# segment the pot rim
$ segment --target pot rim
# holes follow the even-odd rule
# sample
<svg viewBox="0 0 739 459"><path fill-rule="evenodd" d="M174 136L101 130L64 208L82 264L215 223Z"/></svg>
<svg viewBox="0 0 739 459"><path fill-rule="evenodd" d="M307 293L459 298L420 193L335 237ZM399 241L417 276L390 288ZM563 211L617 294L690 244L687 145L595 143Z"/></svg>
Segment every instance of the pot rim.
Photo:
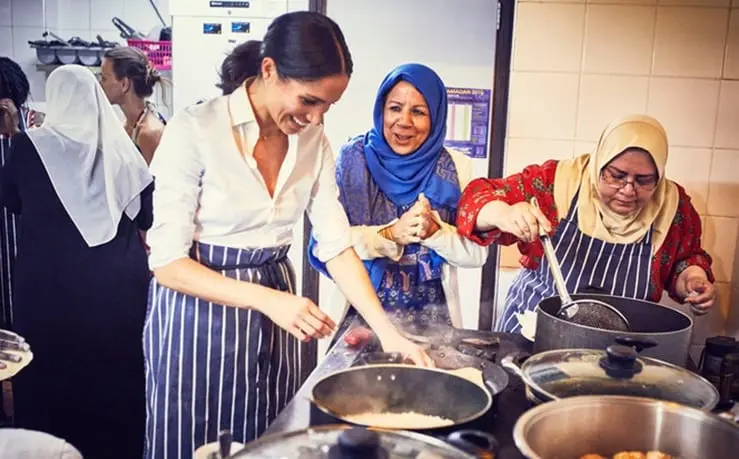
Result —
<svg viewBox="0 0 739 459"><path fill-rule="evenodd" d="M577 397L613 397L640 398L648 400L660 400L647 397L633 396L599 395L588 395L569 397L560 397L545 390L532 379L530 375L530 371L533 364L531 359L540 357L544 358L548 356L570 352L601 354L606 355L606 351L599 351L598 349L578 348L570 349L558 349L546 351L534 354L520 365L520 371L525 384L534 392L540 394L546 398L553 401L576 398ZM659 363L659 365L681 373L686 373L705 386L707 391L712 395L708 403L701 407L694 407L687 405L683 405L703 411L711 411L718 403L720 398L720 394L714 385L701 375L690 371L677 365L654 358L639 355L636 360ZM664 400L662 401L666 403L677 403Z"/></svg>
<svg viewBox="0 0 739 459"><path fill-rule="evenodd" d="M513 435L515 445L524 456L530 459L542 459L529 445L526 437L529 427L542 417L572 407L593 405L597 402L603 402L621 404L640 405L652 409L657 409L663 412L679 413L683 416L687 416L699 420L703 420L721 425L737 428L737 426L728 421L701 409L666 401L644 397L613 395L583 395L572 397L564 398L542 404L528 410L521 415L514 426Z"/></svg>
<svg viewBox="0 0 739 459"><path fill-rule="evenodd" d="M373 364L346 368L334 371L326 375L314 383L310 392L310 400L316 408L329 415L348 424L378 430L403 431L403 429L393 429L355 424L348 421L341 415L330 410L321 403L316 400L315 393L315 388L324 381L340 374L357 371L361 371L364 369L381 367L417 371L439 373L460 379L474 386L483 392L486 398L485 406L477 412L464 418L457 420L451 425L440 425L433 427L425 427L421 430L447 429L451 427L460 425L477 419L489 411L493 404L493 398L489 389L465 378L443 369L424 367L406 364Z"/></svg>
<svg viewBox="0 0 739 459"><path fill-rule="evenodd" d="M346 423L338 423L315 426L294 430L265 435L253 441L248 443L234 455L234 458L246 457L251 453L254 448L258 448L266 444L288 437L314 432L326 432L335 430L344 431L357 427L364 428L371 431L377 432L380 436L385 435L396 436L421 442L435 448L451 450L460 455L458 457L473 458L474 456L445 441L429 435L425 435L414 431L389 429L367 426L358 426Z"/></svg>
<svg viewBox="0 0 739 459"><path fill-rule="evenodd" d="M651 336L666 336L685 332L693 329L694 325L694 320L687 314L677 309L657 303L645 300L626 298L631 301L646 303L651 307L658 307L672 311L682 316L688 320L688 326L675 330L664 332L627 332L611 330L583 325L564 320L540 308L540 304L544 301L553 298L560 298L557 296L550 296L552 297L543 298L536 306L534 310L539 314L544 314L549 318L559 323L564 323L579 328L596 331L617 336L624 335L644 337ZM595 299L610 298L616 297L613 295L591 294L579 294L589 297L594 297ZM536 337L536 332L534 338Z"/></svg>

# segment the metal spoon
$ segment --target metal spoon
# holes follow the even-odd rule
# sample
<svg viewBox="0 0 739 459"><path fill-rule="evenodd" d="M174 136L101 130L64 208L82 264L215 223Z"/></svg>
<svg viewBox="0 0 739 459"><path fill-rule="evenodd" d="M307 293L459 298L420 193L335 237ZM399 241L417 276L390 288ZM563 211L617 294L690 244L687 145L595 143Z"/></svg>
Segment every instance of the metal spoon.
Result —
<svg viewBox="0 0 739 459"><path fill-rule="evenodd" d="M569 295L563 275L549 235L539 224L539 235L543 245L546 258L550 267L556 288L561 299L561 306L557 314L559 318L585 326L618 331L630 331L630 324L624 315L612 305L593 299L585 299L573 300ZM539 208L535 198L530 201L532 206Z"/></svg>

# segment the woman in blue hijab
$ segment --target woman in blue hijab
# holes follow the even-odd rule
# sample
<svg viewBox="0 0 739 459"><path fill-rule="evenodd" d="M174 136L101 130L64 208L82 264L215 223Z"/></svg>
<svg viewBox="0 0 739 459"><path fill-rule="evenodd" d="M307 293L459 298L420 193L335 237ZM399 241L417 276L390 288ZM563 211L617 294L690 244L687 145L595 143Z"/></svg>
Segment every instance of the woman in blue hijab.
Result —
<svg viewBox="0 0 739 459"><path fill-rule="evenodd" d="M483 265L487 257L487 251L459 236L454 225L458 201L464 187L470 179L471 163L464 155L446 149L443 145L446 136L447 108L446 88L440 77L430 68L420 64L403 64L391 71L380 85L374 107L374 126L365 134L357 136L341 147L336 163L336 177L342 203L352 226L354 249L363 260L381 302L386 309L400 312L440 305L444 318L457 327L461 327L461 312L456 274L456 267L478 267ZM335 319L342 319L349 307L336 288L336 293L325 311ZM312 266L326 275L325 267L313 255L313 240L307 253Z"/></svg>

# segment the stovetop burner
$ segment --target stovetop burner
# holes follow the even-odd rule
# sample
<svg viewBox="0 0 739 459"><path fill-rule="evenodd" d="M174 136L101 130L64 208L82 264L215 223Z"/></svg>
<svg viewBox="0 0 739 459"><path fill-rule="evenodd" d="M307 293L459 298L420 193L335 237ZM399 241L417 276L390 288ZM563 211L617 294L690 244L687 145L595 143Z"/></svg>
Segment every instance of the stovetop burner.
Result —
<svg viewBox="0 0 739 459"><path fill-rule="evenodd" d="M470 367L477 368L481 370L485 368L486 364L493 364L495 359L488 359L478 356L465 354L451 348L441 349L428 349L427 352L434 362L437 368L447 370L452 370ZM364 352L359 355L351 365L355 366L385 364L393 364L412 363L405 360L401 354L397 353L387 353L378 351L376 352Z"/></svg>
<svg viewBox="0 0 739 459"><path fill-rule="evenodd" d="M479 358L491 361L495 361L497 354L495 350L483 347L480 347L464 343L461 343L456 346L456 350L462 354Z"/></svg>
<svg viewBox="0 0 739 459"><path fill-rule="evenodd" d="M497 347L480 347L462 343L451 345L431 343L418 343L432 359L438 368L447 369L457 369L469 366L482 367L481 361L495 362L497 355ZM379 343L374 342L365 346L354 361L351 366L374 364L381 364L386 363L390 364L409 363L404 361L403 356L398 353L389 353L383 352Z"/></svg>
<svg viewBox="0 0 739 459"><path fill-rule="evenodd" d="M451 370L467 367L484 368L486 363L497 363L503 356L518 350L519 346L514 342L504 339L498 333L472 330L457 329L451 326L442 324L430 324L423 319L427 315L418 316L406 315L404 323L398 324L395 320L401 331L407 338L421 346L434 361L438 368ZM353 362L351 366L388 363L393 364L404 363L402 356L396 353L384 353L378 341L374 339L366 344Z"/></svg>
<svg viewBox="0 0 739 459"><path fill-rule="evenodd" d="M389 364L397 364L406 363L404 357L399 353L388 353L377 351L379 352L364 352L358 356L356 360L352 363L351 367L366 365Z"/></svg>

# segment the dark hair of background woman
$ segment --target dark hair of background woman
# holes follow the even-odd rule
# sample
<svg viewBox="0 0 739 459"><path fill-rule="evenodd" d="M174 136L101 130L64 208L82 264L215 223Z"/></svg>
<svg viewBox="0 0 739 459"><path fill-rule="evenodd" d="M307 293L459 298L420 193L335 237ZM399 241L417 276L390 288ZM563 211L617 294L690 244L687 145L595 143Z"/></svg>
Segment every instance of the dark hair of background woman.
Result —
<svg viewBox="0 0 739 459"><path fill-rule="evenodd" d="M28 97L30 89L29 81L20 66L12 60L6 57L0 57L0 99L11 99L18 109L25 103Z"/></svg>
<svg viewBox="0 0 739 459"><path fill-rule="evenodd" d="M280 78L304 81L315 81L325 77L340 74L351 76L353 69L353 62L343 34L337 24L329 18L319 13L302 11L284 14L278 17L271 23L262 41L248 41L237 46L233 50L224 60L220 72L220 82L217 86L222 90L223 94L230 94L248 78L259 75L262 60L267 57L274 60Z"/></svg>
<svg viewBox="0 0 739 459"><path fill-rule="evenodd" d="M154 86L161 81L161 77L158 71L151 66L147 57L141 50L129 47L118 47L107 50L103 56L112 63L113 71L118 79L127 78L130 80L135 94L140 98L145 98L152 95Z"/></svg>

